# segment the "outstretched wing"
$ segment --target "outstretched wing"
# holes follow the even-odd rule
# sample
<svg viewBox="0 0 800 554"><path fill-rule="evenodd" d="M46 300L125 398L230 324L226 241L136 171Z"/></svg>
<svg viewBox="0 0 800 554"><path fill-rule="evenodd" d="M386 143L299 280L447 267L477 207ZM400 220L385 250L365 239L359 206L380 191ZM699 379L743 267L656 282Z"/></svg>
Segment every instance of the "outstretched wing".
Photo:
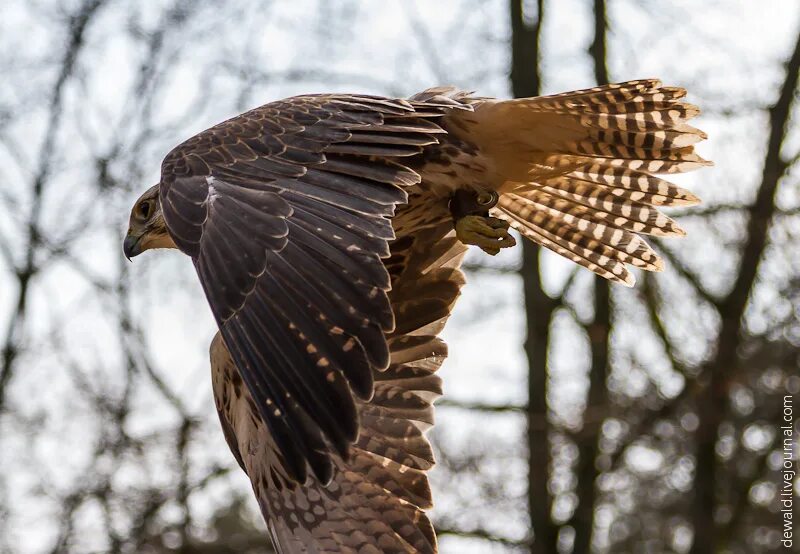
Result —
<svg viewBox="0 0 800 554"><path fill-rule="evenodd" d="M330 96L301 96L266 105L236 117L195 136L172 151L162 165L160 199L167 228L178 248L191 256L224 341L275 441L282 462L294 479L305 482L307 461L321 483L332 478L331 447L346 459L349 445L358 437L358 418L354 397L366 401L373 393L373 369L384 370L390 361L385 334L396 325L387 294L391 280L380 258L389 254L387 242L394 237L389 220L397 204L407 200L403 187L419 182L419 176L402 163L444 132L434 121L453 106L426 105L422 114L406 101L364 96Z"/></svg>
<svg viewBox="0 0 800 554"><path fill-rule="evenodd" d="M438 337L463 284L463 276L458 267L466 248L452 235L452 224L448 221L397 239L387 260L394 289L388 294L396 316L396 330L388 335L391 363L386 371L374 373L376 391L371 401L357 401L362 428L348 462L336 456L330 483L326 487L313 477L301 485L287 479L278 461L277 444L260 419L251 417L251 401L222 342L217 339L212 347L215 399L228 443L249 477L278 552L398 552L432 553L437 550L434 530L424 511L432 505L426 472L433 464L432 452L424 432L433 422L432 402L441 392L441 382L435 373L447 355L446 345Z"/></svg>

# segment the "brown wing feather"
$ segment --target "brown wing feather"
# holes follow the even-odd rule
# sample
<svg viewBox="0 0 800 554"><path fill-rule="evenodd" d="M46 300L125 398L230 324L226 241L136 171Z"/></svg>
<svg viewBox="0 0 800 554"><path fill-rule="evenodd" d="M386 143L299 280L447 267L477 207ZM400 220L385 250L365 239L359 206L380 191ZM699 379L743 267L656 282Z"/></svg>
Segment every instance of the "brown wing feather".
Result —
<svg viewBox="0 0 800 554"><path fill-rule="evenodd" d="M391 245L391 256L386 260L393 286L389 296L396 319L396 330L387 335L391 361L387 370L374 372L375 393L370 401L356 401L361 423L359 436L348 461L336 456L330 482L326 487L313 477L301 486L288 477L280 463L276 441L255 411L249 391L241 385L237 370L218 335L212 348L215 398L224 425L234 430L235 441L230 447L241 455L277 550L286 553L313 551L328 552L437 552L434 530L424 511L433 505L426 472L434 462L424 431L434 422L432 402L441 392L441 381L435 373L447 355L446 346L438 336L465 281L459 267L465 248L453 235L446 207L434 202L432 211L416 203L399 210L398 222L413 211L424 211L428 225L412 235L399 236Z"/></svg>
<svg viewBox="0 0 800 554"><path fill-rule="evenodd" d="M419 182L419 175L402 164L403 160L421 152L424 145L435 143L442 130L435 122L450 106L429 105L422 116L406 101L363 96L302 96L262 106L201 133L170 152L163 163L160 197L167 228L177 246L191 256L225 342L260 413L269 426L287 471L301 483L307 478L307 462L319 480L326 482L332 473L331 449L345 458L359 431L355 399L369 399L373 391L373 369L384 369L390 361L385 334L394 328L394 318L387 294L391 280L380 258L388 253L387 243L393 236L390 220L397 204L406 201L405 186Z"/></svg>

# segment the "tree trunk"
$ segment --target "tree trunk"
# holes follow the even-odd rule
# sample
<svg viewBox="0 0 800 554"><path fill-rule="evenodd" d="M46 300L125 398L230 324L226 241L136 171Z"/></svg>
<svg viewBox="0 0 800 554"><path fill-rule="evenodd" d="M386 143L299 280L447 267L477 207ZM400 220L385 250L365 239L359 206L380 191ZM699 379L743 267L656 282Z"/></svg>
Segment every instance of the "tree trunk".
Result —
<svg viewBox="0 0 800 554"><path fill-rule="evenodd" d="M717 305L722 321L715 356L702 370L703 386L696 400L699 424L696 436L696 454L695 495L691 513L695 535L691 554L715 553L723 547L719 539L715 517L717 487L720 482L716 453L716 445L720 425L727 410L728 384L737 360L736 354L742 341L740 333L743 314L754 285L763 253L767 243L769 225L775 212L775 192L789 165L780 155L792 109L793 98L797 88L800 69L800 33L794 51L787 63L787 72L778 100L769 110L770 133L763 168L761 181L756 198L750 209L746 243L743 248L739 272L730 293Z"/></svg>
<svg viewBox="0 0 800 554"><path fill-rule="evenodd" d="M582 429L576 438L579 456L576 492L578 496L578 505L570 521L575 533L573 552L582 553L590 551L592 535L596 494L595 482L598 476L597 459L602 422L607 412L608 396L606 383L609 370L609 342L611 319L610 290L609 281L599 276L594 276L594 320L589 327L589 336L592 362L589 377L589 388ZM588 52L592 57L596 84L601 85L609 83L606 55L606 47L607 25L605 0L594 0L594 38Z"/></svg>
<svg viewBox="0 0 800 554"><path fill-rule="evenodd" d="M548 471L550 458L547 395L547 358L550 324L555 305L543 290L540 275L539 248L528 241L522 241L523 260L521 274L523 284L527 330L524 348L529 363L527 431L529 457L528 494L528 509L534 536L530 552L543 554L556 551L558 530L550 518L551 500L548 488ZM525 14L523 0L510 0L512 39L511 85L514 97L527 97L540 95L539 43L544 11L544 0L537 0L537 14Z"/></svg>

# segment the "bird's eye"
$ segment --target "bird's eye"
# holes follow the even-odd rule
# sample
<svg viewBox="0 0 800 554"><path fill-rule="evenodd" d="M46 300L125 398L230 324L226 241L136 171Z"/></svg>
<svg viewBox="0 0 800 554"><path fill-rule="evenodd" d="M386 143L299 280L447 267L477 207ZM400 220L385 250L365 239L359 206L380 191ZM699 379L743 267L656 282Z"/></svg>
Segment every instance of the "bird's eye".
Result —
<svg viewBox="0 0 800 554"><path fill-rule="evenodd" d="M139 204L137 208L139 216L143 219L147 219L150 215L151 209L151 201L144 201Z"/></svg>

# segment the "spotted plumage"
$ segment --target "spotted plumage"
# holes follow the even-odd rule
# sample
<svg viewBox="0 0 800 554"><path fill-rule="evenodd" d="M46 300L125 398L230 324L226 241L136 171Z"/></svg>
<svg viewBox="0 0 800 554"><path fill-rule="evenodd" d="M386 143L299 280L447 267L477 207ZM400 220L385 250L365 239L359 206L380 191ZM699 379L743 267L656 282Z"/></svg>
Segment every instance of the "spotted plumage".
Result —
<svg viewBox="0 0 800 554"><path fill-rule="evenodd" d="M609 279L629 285L634 281L628 265L647 270L662 270L662 262L639 234L682 235L680 227L654 207L693 204L698 198L653 174L681 172L707 164L693 149L706 135L685 123L699 111L681 100L685 91L645 79L546 97L501 101L446 88L429 89L406 100L360 95L300 96L262 106L206 130L175 148L162 163L161 182L143 195L134 208L124 250L129 257L153 247L176 247L191 257L220 330L210 347L214 395L225 439L249 478L278 552L436 552L436 538L425 511L433 504L425 472L435 463L425 432L433 423L432 401L442 392L436 372L447 354L439 335L464 282L459 267L467 242L493 254L514 242L505 229L510 225L532 240Z"/></svg>

